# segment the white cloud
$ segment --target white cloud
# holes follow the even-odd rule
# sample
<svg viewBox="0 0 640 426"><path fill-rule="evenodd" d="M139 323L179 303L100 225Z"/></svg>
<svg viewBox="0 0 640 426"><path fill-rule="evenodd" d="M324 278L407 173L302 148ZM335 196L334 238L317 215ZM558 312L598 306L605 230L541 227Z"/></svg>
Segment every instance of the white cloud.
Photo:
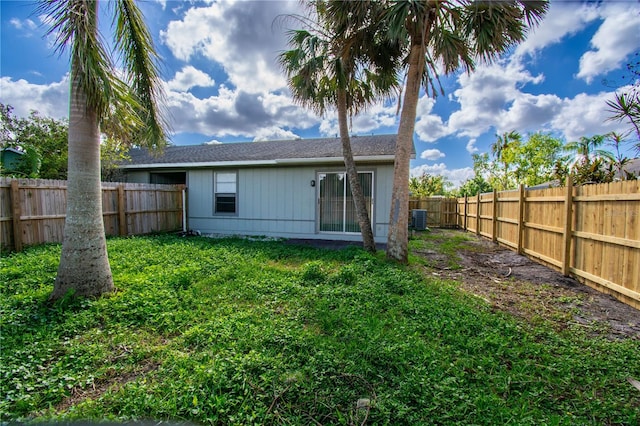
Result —
<svg viewBox="0 0 640 426"><path fill-rule="evenodd" d="M601 8L604 20L592 38L591 43L593 49L584 53L580 60L580 69L576 77L582 78L588 83L592 82L594 78L621 67L629 54L637 51L640 46L640 11L636 5L619 3L617 4L607 4Z"/></svg>
<svg viewBox="0 0 640 426"><path fill-rule="evenodd" d="M228 136L256 137L260 132L273 133L275 128L308 128L318 123L318 118L308 111L293 104L292 100L285 95L267 94L254 94L238 91L221 86L218 95L201 99L191 93L171 91L167 94L167 106L174 131L179 132L199 133L210 136L222 137Z"/></svg>
<svg viewBox="0 0 640 426"><path fill-rule="evenodd" d="M578 139L583 136L589 136L597 134L605 134L612 131L616 131L622 133L626 130L625 124L606 120L612 114L606 110L608 109L605 101L614 99L614 93L608 92L601 92L601 93L590 95L582 93L571 99L564 99L562 103L562 107L550 122L552 128L563 133L567 141L573 141Z"/></svg>
<svg viewBox="0 0 640 426"><path fill-rule="evenodd" d="M553 119L560 110L562 105L562 100L555 95L544 94L538 95L533 95L526 93L518 92L515 96L512 103L507 110L501 111L497 118L495 126L496 130L499 134L513 130L524 131L531 131L542 130L546 123Z"/></svg>
<svg viewBox="0 0 640 426"><path fill-rule="evenodd" d="M254 139L252 140L255 142L263 142L277 140L287 140L300 139L300 137L293 132L276 127L270 127L268 128L263 128L258 130Z"/></svg>
<svg viewBox="0 0 640 426"><path fill-rule="evenodd" d="M598 17L598 8L590 5L567 2L556 1L550 3L550 7L549 11L538 27L534 28L524 42L518 45L515 51L516 58L526 54L532 55L550 45L558 43L566 36L575 34L584 29L587 24Z"/></svg>
<svg viewBox="0 0 640 426"><path fill-rule="evenodd" d="M475 138L470 138L466 146L466 151L470 154L472 154L478 152L479 150L475 145L477 141Z"/></svg>
<svg viewBox="0 0 640 426"><path fill-rule="evenodd" d="M18 116L26 116L33 110L37 111L43 116L53 117L57 119L68 118L68 113L69 81L67 75L61 81L43 85L34 84L22 79L14 81L11 77L0 77L0 93L2 93L2 102L14 106L14 113Z"/></svg>
<svg viewBox="0 0 640 426"><path fill-rule="evenodd" d="M454 92L454 99L460 103L460 109L451 114L448 123L448 127L452 132L456 132L463 136L477 137L494 127L499 127L506 111L518 100L523 105L535 106L539 104L535 96L531 95L524 99L520 87L528 83L537 84L543 81L543 75L534 76L520 64L516 62L505 64L498 63L486 66L479 66L473 74L461 74L458 80L460 88ZM549 115L543 111L537 111L538 114ZM512 116L511 121L516 122ZM517 115L517 109L513 112Z"/></svg>
<svg viewBox="0 0 640 426"><path fill-rule="evenodd" d="M421 141L430 142L434 142L438 139L452 133L445 124L440 116L431 113L435 103L434 99L426 95L419 99L417 107L417 120L415 126L415 131Z"/></svg>
<svg viewBox="0 0 640 426"><path fill-rule="evenodd" d="M211 139L213 140L208 141L203 144L208 145L218 145L224 143L215 139Z"/></svg>
<svg viewBox="0 0 640 426"><path fill-rule="evenodd" d="M276 16L289 14L298 11L300 6L295 2L247 1L225 1L213 3L205 7L195 7L187 10L182 19L171 21L165 30L161 32L161 38L177 59L187 61L197 56L221 64L228 76L229 82L237 89L252 93L280 90L286 87L286 82L276 62L276 57L286 46L285 30L273 24Z"/></svg>
<svg viewBox="0 0 640 426"><path fill-rule="evenodd" d="M11 26L18 30L34 30L37 28L37 24L33 21L30 19L20 20L16 18L12 18L9 22L10 22Z"/></svg>
<svg viewBox="0 0 640 426"><path fill-rule="evenodd" d="M363 111L349 120L349 131L353 134L368 134L381 128L395 126L397 118L396 113L396 106L393 104L376 103L368 107L366 111ZM335 136L339 134L339 129L337 115L335 110L328 110L325 114L321 121L319 130L322 135L327 136Z"/></svg>
<svg viewBox="0 0 640 426"><path fill-rule="evenodd" d="M162 10L165 10L166 8L167 0L155 0L157 3L161 5Z"/></svg>
<svg viewBox="0 0 640 426"><path fill-rule="evenodd" d="M192 88L197 86L202 87L210 87L215 85L215 81L207 74L190 65L184 67L176 73L173 79L167 83L167 87L171 90L182 91L187 91Z"/></svg>
<svg viewBox="0 0 640 426"><path fill-rule="evenodd" d="M445 157L444 153L437 149L429 149L424 151L420 154L420 158L423 159L434 161Z"/></svg>
<svg viewBox="0 0 640 426"><path fill-rule="evenodd" d="M623 131L625 125L606 121L611 114L607 111L606 100L613 99L613 92L602 92L594 95L578 94L572 98L561 98L554 94L532 94L521 91L521 87L527 84L536 84L542 81L543 76L532 76L518 61L507 64L496 64L489 66L479 67L476 73L459 76L460 88L454 92L452 99L460 103L460 109L452 113L448 122L448 127L459 135L471 137L466 149L470 153L476 152L475 139L487 131L494 131L499 134L513 130L521 132L550 131L558 131L568 140L575 140L582 136L607 133L614 130Z"/></svg>

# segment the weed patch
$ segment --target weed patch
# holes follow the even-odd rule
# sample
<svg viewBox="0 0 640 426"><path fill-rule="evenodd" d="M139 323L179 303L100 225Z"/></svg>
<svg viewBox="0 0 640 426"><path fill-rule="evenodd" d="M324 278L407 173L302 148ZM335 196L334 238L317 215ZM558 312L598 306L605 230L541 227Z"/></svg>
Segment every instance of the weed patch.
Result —
<svg viewBox="0 0 640 426"><path fill-rule="evenodd" d="M625 379L640 376L640 343L632 339L613 341L554 331L541 322L537 327L491 309L488 305L459 291L456 282L424 277L417 271L386 262L381 258L353 248L337 251L290 246L281 242L158 236L108 239L108 248L117 292L98 299L69 299L51 305L46 299L51 290L60 250L56 245L37 247L3 258L0 265L0 345L0 421L65 420L169 420L208 424L472 424L638 424L639 394ZM411 241L413 250L454 250L466 240L451 241L451 248L438 249L429 240Z"/></svg>

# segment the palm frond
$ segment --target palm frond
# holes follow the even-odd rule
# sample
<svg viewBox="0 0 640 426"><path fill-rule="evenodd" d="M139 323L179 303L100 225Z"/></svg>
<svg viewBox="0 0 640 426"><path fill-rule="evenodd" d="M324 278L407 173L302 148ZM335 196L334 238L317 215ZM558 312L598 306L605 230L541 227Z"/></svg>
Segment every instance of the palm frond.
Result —
<svg viewBox="0 0 640 426"><path fill-rule="evenodd" d="M99 38L97 19L97 1L83 0L74 0L62 1L48 0L41 3L38 9L38 13L45 14L50 22L50 28L47 34L55 37L54 49L60 53L70 49L72 67L71 72L71 78L78 83L87 98L87 102L101 117L107 114L112 101L126 90L125 86L116 76L115 69L109 56L104 47L104 42Z"/></svg>
<svg viewBox="0 0 640 426"><path fill-rule="evenodd" d="M158 56L154 47L152 38L144 22L142 13L133 0L119 0L113 3L117 11L114 15L115 33L115 46L127 72L127 80L140 106L137 110L143 125L136 136L137 142L150 147L162 147L166 142L168 125L160 109L164 96L156 62Z"/></svg>

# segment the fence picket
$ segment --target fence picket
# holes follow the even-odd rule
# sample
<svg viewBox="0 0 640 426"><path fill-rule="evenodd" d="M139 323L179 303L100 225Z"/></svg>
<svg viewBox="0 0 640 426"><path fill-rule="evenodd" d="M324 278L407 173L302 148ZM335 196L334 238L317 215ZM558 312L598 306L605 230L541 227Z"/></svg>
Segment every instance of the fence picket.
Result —
<svg viewBox="0 0 640 426"><path fill-rule="evenodd" d="M0 198L2 202L0 209L0 234L2 249L20 251L26 245L30 245L62 241L66 208L66 181L0 178ZM153 232L167 232L183 229L183 185L164 185L102 182L103 217L106 235L137 235ZM130 197L131 193L139 194L141 197ZM127 220L133 215L136 220Z"/></svg>

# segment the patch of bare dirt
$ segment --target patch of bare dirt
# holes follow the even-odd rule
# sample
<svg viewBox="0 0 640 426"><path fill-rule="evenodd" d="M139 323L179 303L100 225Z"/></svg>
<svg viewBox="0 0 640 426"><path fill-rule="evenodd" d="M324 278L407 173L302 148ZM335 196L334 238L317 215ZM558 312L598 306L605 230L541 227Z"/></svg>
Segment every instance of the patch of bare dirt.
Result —
<svg viewBox="0 0 640 426"><path fill-rule="evenodd" d="M98 380L88 386L77 386L71 389L71 395L59 403L55 408L55 412L63 412L85 400L92 399L97 399L109 390L114 391L119 389L128 383L136 380L141 377L158 368L159 364L151 360L145 360L143 363L137 366L131 371L125 373L119 372L114 369L110 369L105 376Z"/></svg>
<svg viewBox="0 0 640 426"><path fill-rule="evenodd" d="M495 309L505 311L534 323L546 320L552 322L557 329L581 328L593 335L604 336L611 339L631 338L640 340L640 311L619 301L613 297L599 292L513 251L497 245L490 241L467 233L471 240L463 243L456 252L457 259L450 259L451 255L446 255L436 250L415 250L416 254L428 260L429 266L426 273L460 282L463 290L483 299ZM455 230L433 229L430 238L445 240L462 232ZM462 267L458 269L451 268L451 260Z"/></svg>

